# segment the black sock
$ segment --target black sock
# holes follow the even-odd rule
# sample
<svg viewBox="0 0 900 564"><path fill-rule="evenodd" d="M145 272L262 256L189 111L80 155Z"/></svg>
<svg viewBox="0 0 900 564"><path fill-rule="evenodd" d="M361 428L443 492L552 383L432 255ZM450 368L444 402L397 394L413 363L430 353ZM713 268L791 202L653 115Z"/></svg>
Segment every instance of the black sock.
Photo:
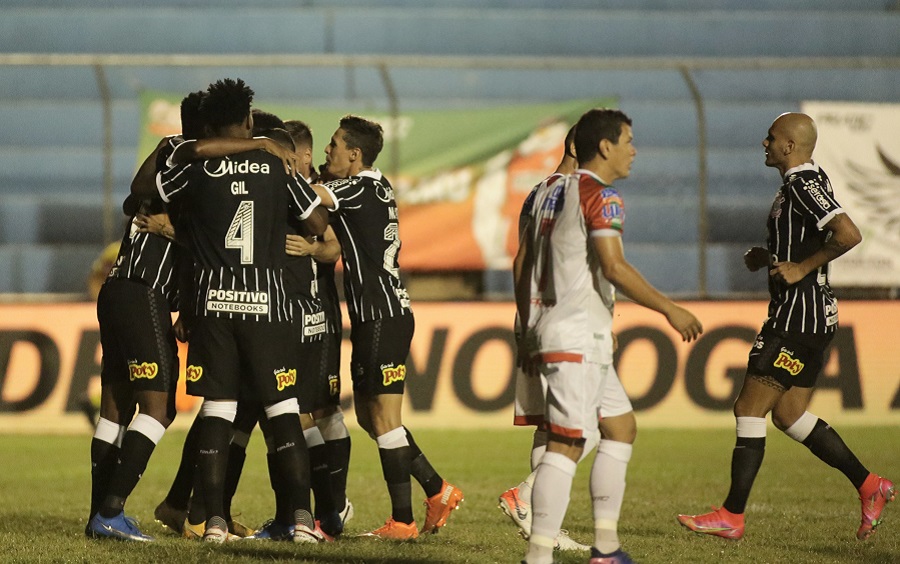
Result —
<svg viewBox="0 0 900 564"><path fill-rule="evenodd" d="M207 522L213 517L224 518L223 495L229 445L231 438L231 422L224 418L213 416L203 417L203 422L198 442L197 469L199 480L202 485L202 496Z"/></svg>
<svg viewBox="0 0 900 564"><path fill-rule="evenodd" d="M99 513L104 517L113 517L122 511L126 500L138 483L156 446L152 440L139 431L129 430L125 434L117 463L112 474L107 495L100 508Z"/></svg>
<svg viewBox="0 0 900 564"><path fill-rule="evenodd" d="M855 488L859 489L868 476L869 472L844 442L835 430L820 418L807 438L802 442L811 452L824 462L842 472L852 483Z"/></svg>
<svg viewBox="0 0 900 564"><path fill-rule="evenodd" d="M197 443L202 423L201 417L196 417L186 436L182 451L181 461L172 484L165 500L168 505L176 509L185 510L189 507L193 486L197 453Z"/></svg>
<svg viewBox="0 0 900 564"><path fill-rule="evenodd" d="M412 435L408 429L404 427L411 451L411 474L421 486L428 498L432 497L440 492L443 485L443 479L435 470L424 455L415 442Z"/></svg>
<svg viewBox="0 0 900 564"><path fill-rule="evenodd" d="M744 513L747 501L754 481L763 460L765 449L765 437L752 438L744 437L737 437L731 464L731 486L723 507L731 513L740 514Z"/></svg>
<svg viewBox="0 0 900 564"><path fill-rule="evenodd" d="M310 464L310 477L312 490L315 498L315 518L320 519L324 516L334 512L343 507L343 501L338 509L335 505L332 492L330 470L327 461L327 449L323 443L308 449Z"/></svg>
<svg viewBox="0 0 900 564"><path fill-rule="evenodd" d="M311 513L310 490L310 473L309 456L298 415L294 413L286 413L269 419L271 426L275 449L275 459L279 467L279 472L290 495L290 501L291 513L297 510L304 510Z"/></svg>
<svg viewBox="0 0 900 564"><path fill-rule="evenodd" d="M379 448L379 452L384 478L387 484L392 506L392 516L395 521L408 524L414 522L411 499L410 472L410 449L407 445L402 447L389 449Z"/></svg>
<svg viewBox="0 0 900 564"><path fill-rule="evenodd" d="M237 445L232 443L229 448L228 458L225 477L223 502L224 504L224 516L227 522L231 522L232 518L231 513L231 503L236 491L242 472L246 456L246 447Z"/></svg>
<svg viewBox="0 0 900 564"><path fill-rule="evenodd" d="M346 487L351 448L351 440L349 436L344 438L327 441L325 443L328 459L328 464L330 471L330 480L335 508L340 511L344 508L346 497Z"/></svg>
<svg viewBox="0 0 900 564"><path fill-rule="evenodd" d="M91 442L91 505L89 518L93 517L98 511L107 494L110 480L118 458L119 448L113 444L93 438Z"/></svg>
<svg viewBox="0 0 900 564"><path fill-rule="evenodd" d="M267 453L267 463L270 482L275 498L275 521L283 525L290 525L293 521L293 515L291 507L290 493L285 487L285 482L282 478L276 457L274 451Z"/></svg>

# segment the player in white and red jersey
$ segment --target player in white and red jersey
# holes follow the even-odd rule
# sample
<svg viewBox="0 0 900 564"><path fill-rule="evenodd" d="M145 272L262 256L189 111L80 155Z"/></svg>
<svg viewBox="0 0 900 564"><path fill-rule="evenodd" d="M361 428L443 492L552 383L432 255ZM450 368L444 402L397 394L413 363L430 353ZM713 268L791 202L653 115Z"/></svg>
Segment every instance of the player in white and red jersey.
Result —
<svg viewBox="0 0 900 564"><path fill-rule="evenodd" d="M547 450L537 468L532 499L533 517L526 562L536 564L553 562L552 551L567 507L577 461L581 457L587 437L597 430L605 382L612 367L613 344L611 327L616 287L641 306L663 313L685 341L692 341L702 332L702 325L690 312L672 302L649 284L624 258L621 235L624 221L623 199L611 183L628 176L635 153L630 119L619 110L593 109L584 114L576 125L575 147L580 169L540 188L526 206L528 217L514 271L517 308L523 330L519 343L520 360L525 370L540 371L547 383L545 415L548 432ZM602 515L597 492L601 464L595 459L591 476L591 489L594 500L595 535L591 564L625 563L632 561L620 548L611 553L600 552Z"/></svg>

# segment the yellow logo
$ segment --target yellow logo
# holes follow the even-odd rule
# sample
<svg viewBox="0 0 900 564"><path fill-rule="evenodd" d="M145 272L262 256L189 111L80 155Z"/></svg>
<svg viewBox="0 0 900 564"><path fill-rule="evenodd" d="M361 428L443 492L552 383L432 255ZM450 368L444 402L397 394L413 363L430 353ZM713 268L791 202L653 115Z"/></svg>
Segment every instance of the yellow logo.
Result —
<svg viewBox="0 0 900 564"><path fill-rule="evenodd" d="M402 364L396 367L390 366L382 366L383 381L383 385L386 386L390 385L391 383L405 380L406 372L406 366Z"/></svg>
<svg viewBox="0 0 900 564"><path fill-rule="evenodd" d="M782 368L790 373L794 376L796 376L804 369L804 364L798 360L793 358L788 353L781 351L774 363L774 367Z"/></svg>
<svg viewBox="0 0 900 564"><path fill-rule="evenodd" d="M139 378L151 379L155 378L158 373L158 367L157 363L150 363L144 362L140 364L132 363L128 365L130 381L134 381Z"/></svg>
<svg viewBox="0 0 900 564"><path fill-rule="evenodd" d="M328 375L329 388L329 392L331 396L338 396L340 393L340 381L338 375Z"/></svg>
<svg viewBox="0 0 900 564"><path fill-rule="evenodd" d="M291 369L285 372L280 372L275 375L278 390L281 391L286 387L295 385L297 380L297 374L296 369Z"/></svg>
<svg viewBox="0 0 900 564"><path fill-rule="evenodd" d="M203 367L201 366L189 365L186 370L186 380L190 382L195 382L199 381L203 374Z"/></svg>

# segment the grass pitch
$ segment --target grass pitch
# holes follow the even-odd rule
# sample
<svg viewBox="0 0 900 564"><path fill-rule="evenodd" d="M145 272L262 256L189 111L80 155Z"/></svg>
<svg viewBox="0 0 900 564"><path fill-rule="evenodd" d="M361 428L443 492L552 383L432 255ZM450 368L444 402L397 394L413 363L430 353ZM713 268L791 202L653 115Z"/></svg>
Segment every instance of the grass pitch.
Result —
<svg viewBox="0 0 900 564"><path fill-rule="evenodd" d="M520 562L526 547L510 521L496 508L498 495L527 475L531 432L521 428L499 431L458 431L414 430L416 439L440 473L463 489L466 500L439 534L401 544L353 538L354 534L375 528L388 516L389 505L374 442L355 431L348 492L357 512L343 539L333 544L313 546L249 541L210 546L177 538L153 520L153 509L165 495L178 463L184 432L172 431L164 437L125 510L139 519L144 532L156 536L158 543L139 544L91 540L83 536L89 497L89 435L52 436L0 435L0 562L204 562L445 563ZM638 563L892 563L900 562L900 502L887 506L886 520L873 539L863 543L854 539L860 513L855 491L840 473L824 465L805 449L770 427L766 457L749 503L746 538L738 542L692 534L678 525L674 516L680 512L700 513L725 499L734 430L640 430L629 473L620 531L624 546ZM250 444L246 468L233 506L240 521L255 527L271 516L273 502L266 471L263 440L257 431ZM839 432L869 468L900 482L900 428L844 427ZM581 465L564 525L576 540L591 543L592 523L587 489L589 465L587 460ZM587 562L586 553L558 553L560 563ZM424 498L419 487L414 483L414 499ZM416 506L417 521L423 520L423 507Z"/></svg>

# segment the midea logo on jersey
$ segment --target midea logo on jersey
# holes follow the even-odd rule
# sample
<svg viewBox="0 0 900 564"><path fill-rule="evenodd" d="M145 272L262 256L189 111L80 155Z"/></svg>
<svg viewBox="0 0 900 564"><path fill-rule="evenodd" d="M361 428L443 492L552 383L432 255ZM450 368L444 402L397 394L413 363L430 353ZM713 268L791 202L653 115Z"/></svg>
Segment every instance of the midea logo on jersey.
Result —
<svg viewBox="0 0 900 564"><path fill-rule="evenodd" d="M266 163L259 163L251 162L246 160L242 162L236 162L229 160L224 160L219 162L219 166L215 171L211 171L207 168L209 161L204 161L204 171L208 176L216 178L227 175L240 174L270 174L270 166Z"/></svg>

